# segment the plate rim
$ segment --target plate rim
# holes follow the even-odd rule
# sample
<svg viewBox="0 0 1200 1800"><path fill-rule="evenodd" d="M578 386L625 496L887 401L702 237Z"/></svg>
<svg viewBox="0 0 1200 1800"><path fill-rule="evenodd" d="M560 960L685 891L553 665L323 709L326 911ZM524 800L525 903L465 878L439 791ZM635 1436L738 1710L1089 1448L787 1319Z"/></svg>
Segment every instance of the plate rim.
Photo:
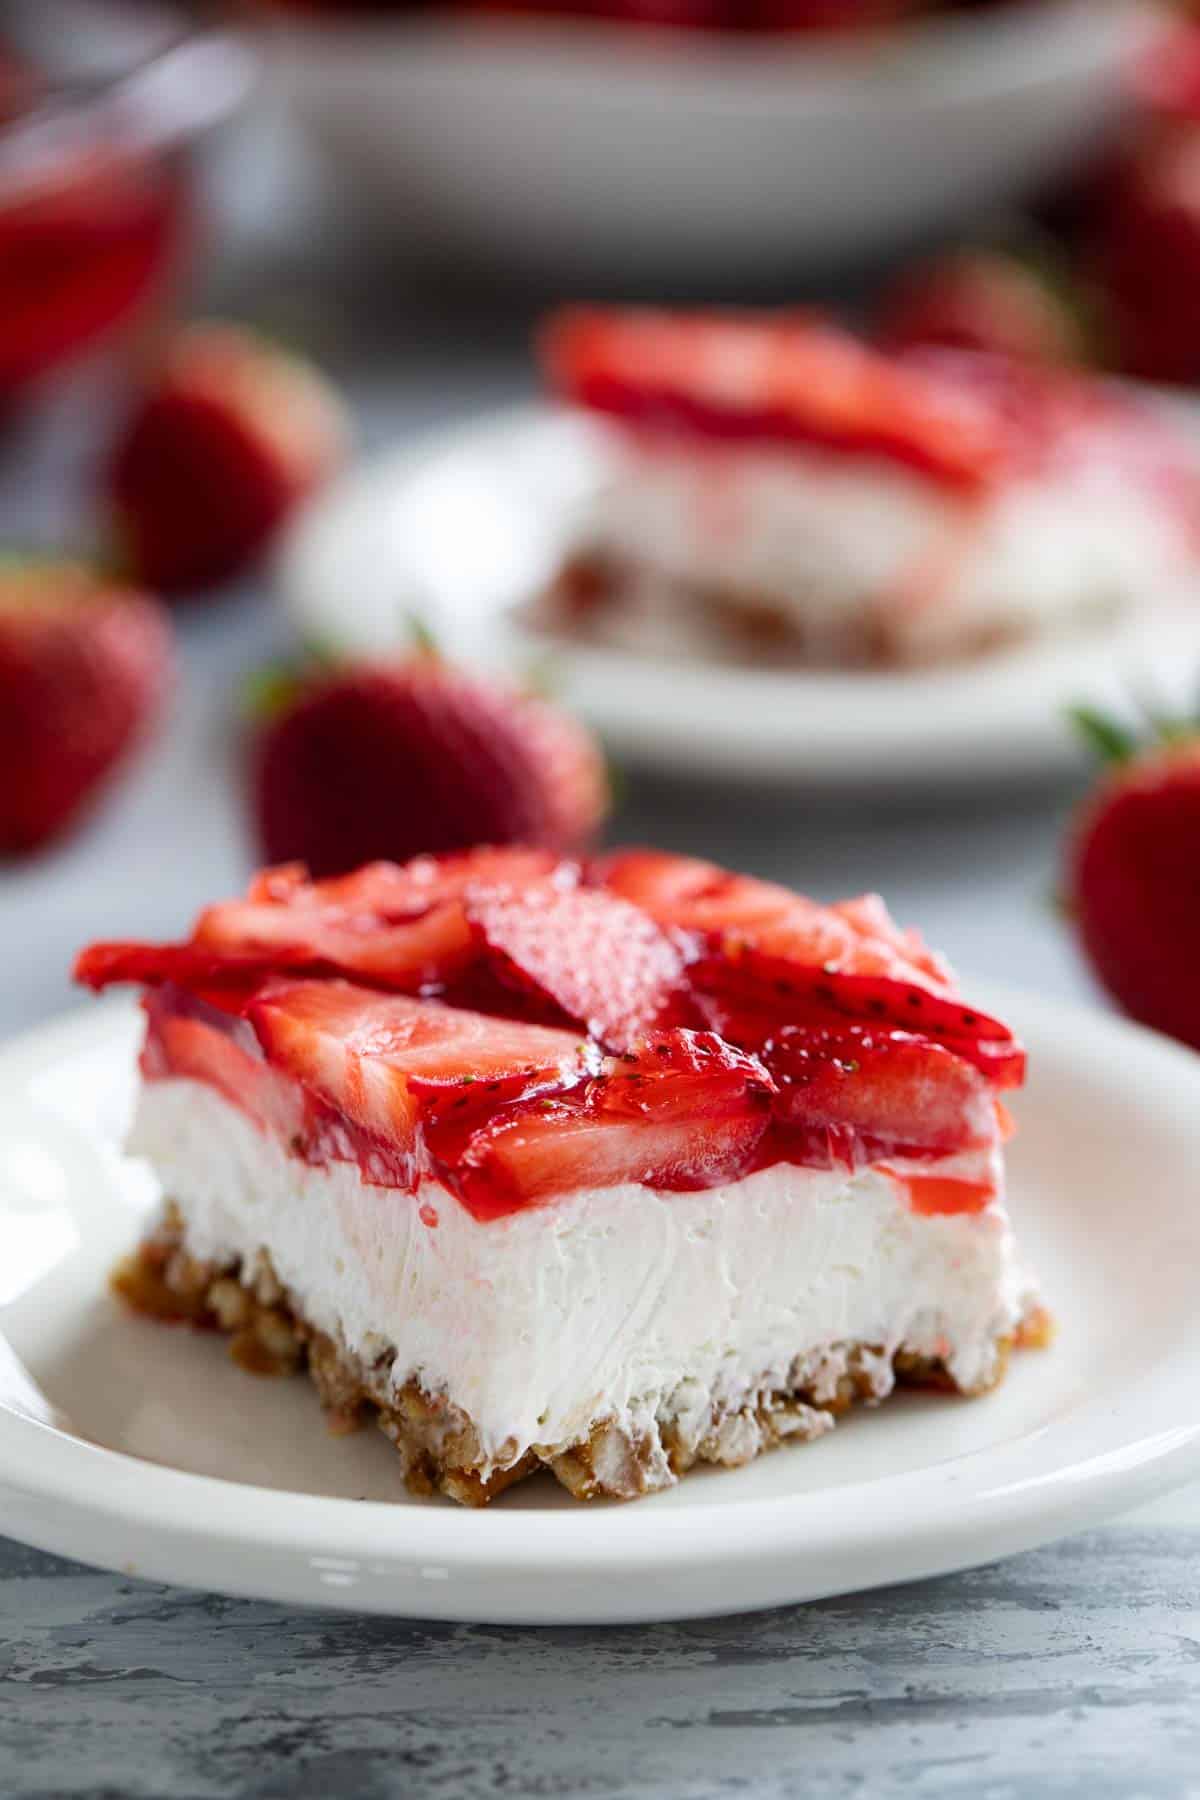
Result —
<svg viewBox="0 0 1200 1800"><path fill-rule="evenodd" d="M1157 1361L1149 1394L1139 1389L1135 1423L1129 1388L1106 1389L1072 1406L1062 1433L1043 1425L941 1463L816 1490L740 1501L696 1501L670 1512L634 1506L535 1512L406 1506L270 1489L155 1464L20 1415L0 1401L0 1492L4 1530L41 1548L154 1579L310 1604L494 1623L593 1623L712 1616L944 1573L1040 1543L1148 1500L1200 1472L1200 1317ZM1158 1080L1200 1088L1200 1061L1186 1048L1121 1019L1052 998L993 986L989 1003L1008 1007L1034 1035L1084 1031L1155 1066ZM123 998L64 1014L0 1046L0 1098L27 1072L110 1034L130 1004ZM578 1583L609 1584L582 1605L567 1592ZM727 1601L712 1603L713 1565L731 1590ZM904 1527L879 1523L879 1497ZM137 1542L136 1568L114 1546ZM857 1570L849 1582L835 1569L850 1562ZM355 1573L370 1571L366 1590Z"/></svg>

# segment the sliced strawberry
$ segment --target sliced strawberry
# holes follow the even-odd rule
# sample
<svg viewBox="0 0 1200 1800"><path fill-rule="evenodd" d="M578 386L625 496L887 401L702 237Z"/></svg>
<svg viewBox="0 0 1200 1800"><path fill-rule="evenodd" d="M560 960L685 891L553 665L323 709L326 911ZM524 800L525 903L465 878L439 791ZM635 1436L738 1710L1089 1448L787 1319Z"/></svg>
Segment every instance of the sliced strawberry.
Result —
<svg viewBox="0 0 1200 1800"><path fill-rule="evenodd" d="M148 1026L140 1066L146 1080L179 1077L200 1081L212 1087L263 1130L272 1131L288 1142L301 1127L305 1110L301 1090L268 1067L246 1022L230 1017L177 990L165 986L142 1000Z"/></svg>
<svg viewBox="0 0 1200 1800"><path fill-rule="evenodd" d="M900 930L879 895L866 895L826 907L782 885L735 873L703 860L649 850L635 849L615 852L592 863L588 877L639 906L662 924L701 934L709 941L745 942L821 966L831 961L865 972L895 968L898 959L917 974L949 987L952 975L943 960L930 952L916 932Z"/></svg>
<svg viewBox="0 0 1200 1800"><path fill-rule="evenodd" d="M965 1005L953 992L942 992L902 975L873 974L819 967L744 947L733 959L720 954L701 958L689 967L689 979L696 1002L712 1029L753 1050L786 1023L837 1026L856 1020L909 1028L946 1046L973 1064L998 1088L1018 1087L1024 1078L1025 1053L1004 1024Z"/></svg>
<svg viewBox="0 0 1200 1800"><path fill-rule="evenodd" d="M819 318L795 313L682 313L573 307L552 315L541 332L541 356L549 380L564 397L647 430L678 435L799 443L898 460L954 488L971 491L986 487L1003 469L1010 447L1006 423L982 395L944 375L905 365Z"/></svg>
<svg viewBox="0 0 1200 1800"><path fill-rule="evenodd" d="M680 1031L657 1034L640 1053L607 1065L604 1075L571 1093L527 1103L490 1122L474 1136L450 1177L467 1207L477 1218L486 1219L548 1200L564 1192L636 1182L660 1188L699 1189L738 1179L750 1168L768 1124L771 1084L761 1065L708 1034Z"/></svg>
<svg viewBox="0 0 1200 1800"><path fill-rule="evenodd" d="M777 885L730 873L708 862L649 851L625 851L601 860L589 870L590 877L635 903L663 924L694 935L696 950L687 972L688 987L709 1026L753 1050L782 1026L793 1023L836 1024L855 1019L888 1023L946 1041L1001 1086L1020 1085L1025 1056L1006 1026L963 1004L945 964L928 950L916 934L899 930L876 895L827 908Z"/></svg>
<svg viewBox="0 0 1200 1800"><path fill-rule="evenodd" d="M273 982L250 1004L248 1016L269 1061L365 1129L392 1144L415 1153L423 1106L433 1097L443 1102L449 1089L460 1088L468 1098L476 1084L504 1083L506 1098L572 1086L598 1064L598 1056L574 1034L491 1017L397 995L379 995L344 981Z"/></svg>
<svg viewBox="0 0 1200 1800"><path fill-rule="evenodd" d="M328 882L311 882L300 864L265 870L253 879L246 899L215 904L202 912L189 942L172 946L119 942L93 944L78 956L75 978L96 989L123 982L155 983L168 981L199 990L248 990L272 973L349 975L407 993L441 986L460 975L478 949L458 899L478 880L519 882L552 875L555 884L568 885L578 879L575 864L557 862L550 852L484 849L443 859L422 857L406 865L377 863Z"/></svg>
<svg viewBox="0 0 1200 1800"><path fill-rule="evenodd" d="M954 986L953 972L944 958L927 946L917 929L899 927L892 918L882 897L873 892L832 904L830 910L851 925L861 939L870 939L890 945L902 959L931 978L937 984L948 987Z"/></svg>
<svg viewBox="0 0 1200 1800"><path fill-rule="evenodd" d="M338 905L371 912L383 918L405 918L440 901L459 897L469 888L480 884L517 886L549 877L561 888L577 884L578 866L544 849L487 845L464 852L438 856L420 855L405 863L379 861L368 863L350 873L311 883L303 879L303 865L284 865L276 871L265 871L258 881L266 880L274 873L282 885L276 888L289 903Z"/></svg>
<svg viewBox="0 0 1200 1800"><path fill-rule="evenodd" d="M831 1027L788 1027L765 1045L761 1055L779 1090L774 1105L777 1143L791 1160L814 1166L859 1166L886 1156L939 1157L992 1144L997 1130L993 1098L987 1081L971 1063L928 1039L903 1031L857 1026Z"/></svg>
<svg viewBox="0 0 1200 1800"><path fill-rule="evenodd" d="M616 896L599 890L563 889L550 880L517 888L485 888L467 897L466 916L481 938L492 968L509 987L535 991L611 1049L624 1050L657 1026L673 1022L680 1008L684 958L669 935L640 909Z"/></svg>
<svg viewBox="0 0 1200 1800"><path fill-rule="evenodd" d="M274 969L337 973L358 977L408 993L444 983L469 962L475 950L460 904L448 900L408 920L390 924L340 908L297 908L230 903L209 910L198 923L194 942L198 949L218 951L240 961L257 954L262 974Z"/></svg>

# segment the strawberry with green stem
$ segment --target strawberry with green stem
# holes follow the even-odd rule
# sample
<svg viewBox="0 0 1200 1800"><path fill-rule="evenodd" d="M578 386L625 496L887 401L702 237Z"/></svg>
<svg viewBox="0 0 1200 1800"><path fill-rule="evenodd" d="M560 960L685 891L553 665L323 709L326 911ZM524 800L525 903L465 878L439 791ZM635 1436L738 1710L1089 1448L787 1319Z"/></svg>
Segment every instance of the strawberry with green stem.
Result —
<svg viewBox="0 0 1200 1800"><path fill-rule="evenodd" d="M540 846L566 853L589 843L608 810L609 796L601 751L585 726L564 711L496 678L467 671L442 660L426 642L416 654L384 660L312 667L273 687L273 712L262 727L254 752L253 803L258 832L267 857L274 862L303 861L316 876L334 875L378 859L404 860L420 853L465 850L480 844Z"/></svg>
<svg viewBox="0 0 1200 1800"><path fill-rule="evenodd" d="M1125 1012L1143 1023L1200 1049L1200 719L1175 718L1163 713L1148 714L1150 731L1145 739L1101 714L1080 708L1073 714L1077 727L1106 763L1106 772L1076 818L1066 851L1065 901L1096 975Z"/></svg>

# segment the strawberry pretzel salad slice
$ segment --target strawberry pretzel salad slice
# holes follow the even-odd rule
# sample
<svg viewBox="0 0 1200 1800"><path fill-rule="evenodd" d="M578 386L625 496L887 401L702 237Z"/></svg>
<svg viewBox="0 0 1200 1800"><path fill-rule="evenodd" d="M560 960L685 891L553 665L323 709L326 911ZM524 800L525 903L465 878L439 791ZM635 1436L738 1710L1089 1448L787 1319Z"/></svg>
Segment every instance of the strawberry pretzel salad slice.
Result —
<svg viewBox="0 0 1200 1800"><path fill-rule="evenodd" d="M244 898L208 907L182 943L97 943L80 954L76 974L85 985L140 984L146 1021L138 1105L128 1149L153 1165L165 1199L147 1238L113 1277L118 1294L143 1313L228 1331L236 1360L260 1374L308 1369L335 1430L373 1418L395 1445L407 1487L477 1506L542 1468L578 1498L632 1498L668 1487L699 1462L740 1466L774 1445L819 1439L854 1401L879 1402L901 1381L976 1396L999 1382L1012 1347L1045 1342L1049 1322L1018 1259L1004 1203L1003 1143L1011 1125L999 1094L1023 1081L1024 1051L1005 1025L965 1003L947 966L870 895L832 907L699 860L633 849L581 864L538 851L484 849L314 881L296 864L260 873Z"/></svg>
<svg viewBox="0 0 1200 1800"><path fill-rule="evenodd" d="M695 657L832 667L942 663L1062 629L1079 629L1188 594L1200 545L1200 476L1192 446L1133 391L1079 373L973 351L886 350L814 314L568 307L551 316L539 336L541 362L549 393L591 417L607 448L605 475L577 522L562 567L531 615L543 627L677 660L683 644Z"/></svg>

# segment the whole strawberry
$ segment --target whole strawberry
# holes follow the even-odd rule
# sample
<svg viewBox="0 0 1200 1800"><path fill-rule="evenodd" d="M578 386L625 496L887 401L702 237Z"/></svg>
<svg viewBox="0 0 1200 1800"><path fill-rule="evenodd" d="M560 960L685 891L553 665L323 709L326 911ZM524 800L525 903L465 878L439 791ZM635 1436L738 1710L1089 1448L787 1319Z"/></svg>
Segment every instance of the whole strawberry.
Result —
<svg viewBox="0 0 1200 1800"><path fill-rule="evenodd" d="M1067 896L1085 951L1101 981L1127 1014L1200 1049L1200 726L1161 728L1152 743L1141 747L1126 733L1089 714L1079 714L1079 721L1110 762L1109 771L1078 816L1068 850Z"/></svg>
<svg viewBox="0 0 1200 1800"><path fill-rule="evenodd" d="M75 825L159 709L169 685L172 665L170 626L163 608L146 595L114 585L78 565L14 561L0 566L0 854L26 852L38 848Z"/></svg>
<svg viewBox="0 0 1200 1800"><path fill-rule="evenodd" d="M980 249L954 252L902 274L884 298L879 334L891 346L932 345L999 354L1033 362L1076 363L1087 360L1088 343L1080 306L1063 281L1024 258L1005 251Z"/></svg>
<svg viewBox="0 0 1200 1800"><path fill-rule="evenodd" d="M255 750L254 803L261 845L270 861L302 860L317 877L339 873L375 859L404 860L419 853L449 851L481 844L521 843L568 851L587 843L607 811L608 793L601 754L587 729L564 712L507 686L449 666L425 652L398 662L352 665L303 680L264 729Z"/></svg>
<svg viewBox="0 0 1200 1800"><path fill-rule="evenodd" d="M237 576L263 551L297 502L323 482L343 461L348 437L342 406L329 384L310 366L248 330L224 323L188 325L171 340L113 452L107 482L116 548L136 579L169 595L214 587Z"/></svg>

